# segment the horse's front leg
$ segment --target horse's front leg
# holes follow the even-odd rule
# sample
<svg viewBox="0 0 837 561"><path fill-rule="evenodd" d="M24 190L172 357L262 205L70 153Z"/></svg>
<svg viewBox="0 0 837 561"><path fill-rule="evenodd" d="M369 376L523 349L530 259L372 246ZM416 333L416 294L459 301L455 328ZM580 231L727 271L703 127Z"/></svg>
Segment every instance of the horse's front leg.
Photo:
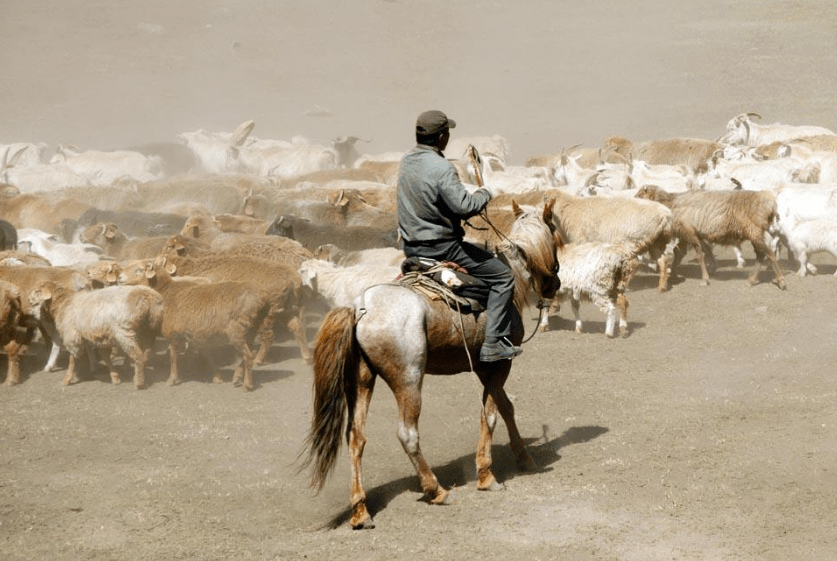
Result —
<svg viewBox="0 0 837 561"><path fill-rule="evenodd" d="M363 487L361 463L366 441L366 437L364 431L368 410L374 387L375 377L364 363L360 365L358 379L354 413L350 419L351 423L348 433L348 444L350 459L351 483L351 492L350 496L351 512L350 524L353 529L371 529L375 526L372 518L368 511L366 502L367 498Z"/></svg>
<svg viewBox="0 0 837 561"><path fill-rule="evenodd" d="M537 467L527 450L516 424L513 405L503 387L508 376L512 365L503 363L495 363L487 370L477 373L484 386L483 403L483 412L481 416L481 432L480 441L477 451L478 488L482 490L495 489L496 485L492 483L494 477L490 470L492 460L490 452L494 425L496 424L496 412L499 412L508 430L510 445L518 467L522 471L532 471Z"/></svg>
<svg viewBox="0 0 837 561"><path fill-rule="evenodd" d="M503 489L502 485L498 483L491 470L492 462L492 457L491 450L494 430L496 425L497 417L497 408L494 401L486 389L484 389L482 401L483 405L480 417L480 435L476 453L477 487L480 490L492 491Z"/></svg>

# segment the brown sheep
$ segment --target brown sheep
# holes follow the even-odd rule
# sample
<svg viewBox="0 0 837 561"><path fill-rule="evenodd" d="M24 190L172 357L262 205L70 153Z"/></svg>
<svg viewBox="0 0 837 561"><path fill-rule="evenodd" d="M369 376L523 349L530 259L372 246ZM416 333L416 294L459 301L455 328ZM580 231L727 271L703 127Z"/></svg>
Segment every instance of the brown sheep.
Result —
<svg viewBox="0 0 837 561"><path fill-rule="evenodd" d="M744 241L750 241L756 253L755 269L749 279L750 284L756 284L761 263L766 255L770 261L775 274L776 283L781 290L786 287L782 272L775 255L766 240L767 232L776 215L776 196L770 191L749 191L745 190L723 191L695 191L671 194L652 186L644 186L636 193L638 198L658 201L670 207L674 215L673 234L683 242L695 249L701 269L702 285L710 284L705 260L703 242L713 244L736 245Z"/></svg>
<svg viewBox="0 0 837 561"><path fill-rule="evenodd" d="M244 255L284 264L297 268L301 262L312 257L311 251L305 248L298 242L282 236L255 236L239 233L223 233L210 216L195 215L187 220L182 233L183 237L191 237L205 242L213 253L232 255ZM168 243L161 254L168 255Z"/></svg>
<svg viewBox="0 0 837 561"><path fill-rule="evenodd" d="M272 304L271 310L259 332L261 346L253 361L254 366L261 365L274 339L274 325L279 318L283 318L288 329L294 334L303 360L310 361L311 356L305 336L304 323L304 310L302 304L302 280L296 269L279 263L245 256L212 255L200 258L194 258L174 256L163 256L155 262L177 281L177 275L200 276L215 282L228 281L244 281L254 283L269 293Z"/></svg>
<svg viewBox="0 0 837 561"><path fill-rule="evenodd" d="M231 281L212 283L200 283L188 281L175 282L162 265L155 264L154 260L140 260L124 264L118 278L119 285L142 285L152 287L163 296L166 310L163 316L161 331L169 346L171 367L167 382L170 386L180 383L177 362L178 351L187 343L199 353L209 366L214 382L222 382L221 377L207 351L220 345L233 345L240 358L233 377L234 384L242 382L246 392L253 389L252 369L253 357L247 342L248 335L254 334L263 323L271 305L268 294L253 283Z"/></svg>

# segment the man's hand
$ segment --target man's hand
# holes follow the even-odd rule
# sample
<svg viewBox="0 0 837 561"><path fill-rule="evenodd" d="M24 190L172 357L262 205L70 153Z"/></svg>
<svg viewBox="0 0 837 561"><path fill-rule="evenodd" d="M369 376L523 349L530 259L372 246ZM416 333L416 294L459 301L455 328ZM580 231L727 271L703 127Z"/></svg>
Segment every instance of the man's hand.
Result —
<svg viewBox="0 0 837 561"><path fill-rule="evenodd" d="M484 185L479 188L486 190L491 196L491 198L493 198L500 194L496 187L493 187L489 185Z"/></svg>

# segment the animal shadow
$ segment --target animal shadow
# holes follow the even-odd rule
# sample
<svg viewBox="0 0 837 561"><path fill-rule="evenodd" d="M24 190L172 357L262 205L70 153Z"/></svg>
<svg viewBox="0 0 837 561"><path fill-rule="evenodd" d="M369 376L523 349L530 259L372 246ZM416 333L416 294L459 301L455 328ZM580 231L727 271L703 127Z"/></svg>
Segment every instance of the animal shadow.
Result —
<svg viewBox="0 0 837 561"><path fill-rule="evenodd" d="M492 446L492 470L499 482L512 479L519 474L524 475L547 472L553 470L550 466L561 458L557 451L570 445L588 442L607 432L608 428L597 426L570 427L559 436L549 441L546 437L548 426L543 424L543 436L535 439L526 439L527 448L538 466L537 470L521 473L518 469L507 444L499 444ZM416 474L412 472L410 475L367 490L367 509L373 518L385 509L394 498L406 492L421 492ZM440 466L434 466L433 470L441 484L448 488L465 486L476 481L475 462L475 454L471 453ZM349 506L317 529L336 529L348 523L351 516L351 509ZM543 442L537 445L531 443L537 442Z"/></svg>

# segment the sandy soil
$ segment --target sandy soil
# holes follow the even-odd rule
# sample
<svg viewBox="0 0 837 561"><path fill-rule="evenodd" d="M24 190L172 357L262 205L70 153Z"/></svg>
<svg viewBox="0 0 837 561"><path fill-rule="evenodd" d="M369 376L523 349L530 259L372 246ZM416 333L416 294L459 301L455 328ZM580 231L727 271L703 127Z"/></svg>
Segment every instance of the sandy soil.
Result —
<svg viewBox="0 0 837 561"><path fill-rule="evenodd" d="M607 341L600 312L585 306L587 333L574 334L566 311L552 319L553 330L535 337L516 361L509 383L522 433L541 470L517 474L501 422L493 454L504 492L477 493L474 470L480 388L472 375L428 379L423 393L422 446L442 483L455 489L455 504L438 508L422 502L416 477L395 436L395 404L388 389L379 384L369 418L364 480L378 528L356 533L347 529L348 462L343 451L335 474L321 494L314 496L295 463L310 416L310 371L289 339L276 345L253 393L203 380L196 365L181 387L165 387L166 356L155 356L148 391L110 385L102 372L66 389L59 383L65 372L35 373L44 357L28 357L23 384L0 391L0 555L4 560L221 559L557 559L830 560L837 557L837 393L834 388L835 262L815 255L822 274L802 279L789 274L787 292L765 281L752 288L727 253L720 253L720 271L709 287L699 286L697 266L688 262L669 294L656 293L654 275L642 272L631 285L630 337ZM173 140L177 132L199 129L230 130L247 117L257 120L256 136L283 139L299 133L321 143L343 133L365 136L369 153L407 148L414 115L429 107L440 107L459 121L458 135L501 133L511 141L513 161L581 142L595 146L612 133L639 139L681 136L715 138L734 114L752 109L768 120L837 127L834 105L837 15L829 2L700 1L691 3L594 1L570 6L544 1L491 3L370 1L365 3L104 1L80 3L33 0L0 4L2 141L42 141L102 149Z"/></svg>

